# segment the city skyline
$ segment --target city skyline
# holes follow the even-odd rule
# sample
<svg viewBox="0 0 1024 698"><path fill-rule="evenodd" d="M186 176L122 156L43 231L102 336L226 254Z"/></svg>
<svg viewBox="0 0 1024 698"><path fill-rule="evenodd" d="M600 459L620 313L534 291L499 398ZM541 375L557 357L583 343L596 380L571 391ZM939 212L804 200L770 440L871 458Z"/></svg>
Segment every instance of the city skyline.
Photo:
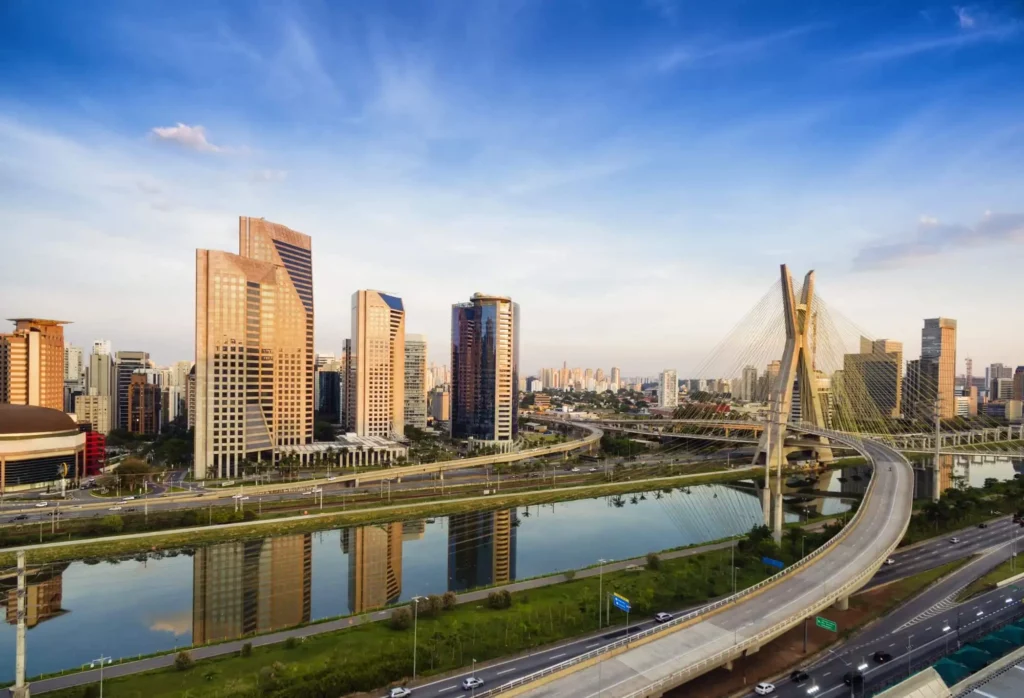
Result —
<svg viewBox="0 0 1024 698"><path fill-rule="evenodd" d="M351 320L344 300L357 288L383 288L401 297L437 362L445 355L449 303L479 290L515 297L524 309L522 366L619 365L626 374L655 374L670 365L686 376L735 322L729 307L748 307L773 282L769 261L819 270L826 298L877 335L903 342L908 356L917 355L920 318L958 317L959 353L980 362L1013 361L1024 330L1004 322L1000 304L976 301L979 278L1012 279L1021 264L1021 133L1015 126L1022 99L1021 17L1000 4L958 9L911 3L857 9L835 2L811 16L797 7L769 13L755 4L682 10L675 2L606 7L548 3L511 14L488 5L463 14L384 3L365 8L306 4L223 6L159 17L143 4L86 2L62 14L21 3L5 24L12 57L0 121L0 177L11 183L0 203L8 221L0 289L3 316L68 317L68 340L83 347L100 336L127 350L146 349L162 366L190 355L194 248L230 249L237 213L282 221L317 240L314 274L322 304L315 346L339 354ZM551 39L573 30L571 48ZM686 314L666 312L666 304L685 304Z"/></svg>

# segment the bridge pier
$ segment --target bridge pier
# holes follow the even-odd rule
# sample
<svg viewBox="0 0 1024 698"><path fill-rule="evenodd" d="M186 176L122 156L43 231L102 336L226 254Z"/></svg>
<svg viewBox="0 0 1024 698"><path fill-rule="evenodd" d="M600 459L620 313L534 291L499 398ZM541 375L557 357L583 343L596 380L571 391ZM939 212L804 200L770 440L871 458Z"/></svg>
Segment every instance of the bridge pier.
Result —
<svg viewBox="0 0 1024 698"><path fill-rule="evenodd" d="M776 544L781 544L783 532L783 503L782 484L781 479L778 484L778 489L774 495L775 503L773 513L773 522L772 526L773 532L773 538Z"/></svg>
<svg viewBox="0 0 1024 698"><path fill-rule="evenodd" d="M849 596L839 598L834 605L834 608L841 611L845 611L849 609Z"/></svg>

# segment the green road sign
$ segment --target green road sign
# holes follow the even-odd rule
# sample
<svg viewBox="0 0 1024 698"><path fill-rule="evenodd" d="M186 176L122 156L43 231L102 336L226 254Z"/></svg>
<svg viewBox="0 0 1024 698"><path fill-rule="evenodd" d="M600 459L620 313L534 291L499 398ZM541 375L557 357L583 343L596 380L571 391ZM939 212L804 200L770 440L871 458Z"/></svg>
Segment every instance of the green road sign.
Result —
<svg viewBox="0 0 1024 698"><path fill-rule="evenodd" d="M837 623L822 617L818 616L816 619L816 624L817 626L832 632L837 632Z"/></svg>

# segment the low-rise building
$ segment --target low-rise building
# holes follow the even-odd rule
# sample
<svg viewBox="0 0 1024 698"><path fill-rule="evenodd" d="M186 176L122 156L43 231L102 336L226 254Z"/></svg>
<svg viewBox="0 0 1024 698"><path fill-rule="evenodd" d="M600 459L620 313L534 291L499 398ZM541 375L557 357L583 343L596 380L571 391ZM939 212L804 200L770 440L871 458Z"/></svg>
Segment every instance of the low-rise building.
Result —
<svg viewBox="0 0 1024 698"><path fill-rule="evenodd" d="M329 458L332 466L343 467L376 466L390 466L408 458L408 447L400 443L376 436L358 436L352 432L338 437L335 441L316 442L301 445L282 447L281 452L283 457L294 455L298 457L301 466L311 466L316 464L316 458Z"/></svg>
<svg viewBox="0 0 1024 698"><path fill-rule="evenodd" d="M0 491L6 492L58 486L62 479L77 480L84 471L86 455L86 436L71 417L62 411L38 406L0 404Z"/></svg>

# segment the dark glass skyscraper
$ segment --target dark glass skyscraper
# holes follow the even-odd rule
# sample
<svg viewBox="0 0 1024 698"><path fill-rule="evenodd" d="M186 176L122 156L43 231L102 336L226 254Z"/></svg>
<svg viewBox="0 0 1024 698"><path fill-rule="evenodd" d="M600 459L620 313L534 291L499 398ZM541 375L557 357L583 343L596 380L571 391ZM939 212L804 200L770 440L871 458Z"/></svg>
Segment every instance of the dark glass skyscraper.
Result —
<svg viewBox="0 0 1024 698"><path fill-rule="evenodd" d="M469 302L452 305L451 433L453 438L472 439L510 449L518 433L519 307L508 298L476 293Z"/></svg>

